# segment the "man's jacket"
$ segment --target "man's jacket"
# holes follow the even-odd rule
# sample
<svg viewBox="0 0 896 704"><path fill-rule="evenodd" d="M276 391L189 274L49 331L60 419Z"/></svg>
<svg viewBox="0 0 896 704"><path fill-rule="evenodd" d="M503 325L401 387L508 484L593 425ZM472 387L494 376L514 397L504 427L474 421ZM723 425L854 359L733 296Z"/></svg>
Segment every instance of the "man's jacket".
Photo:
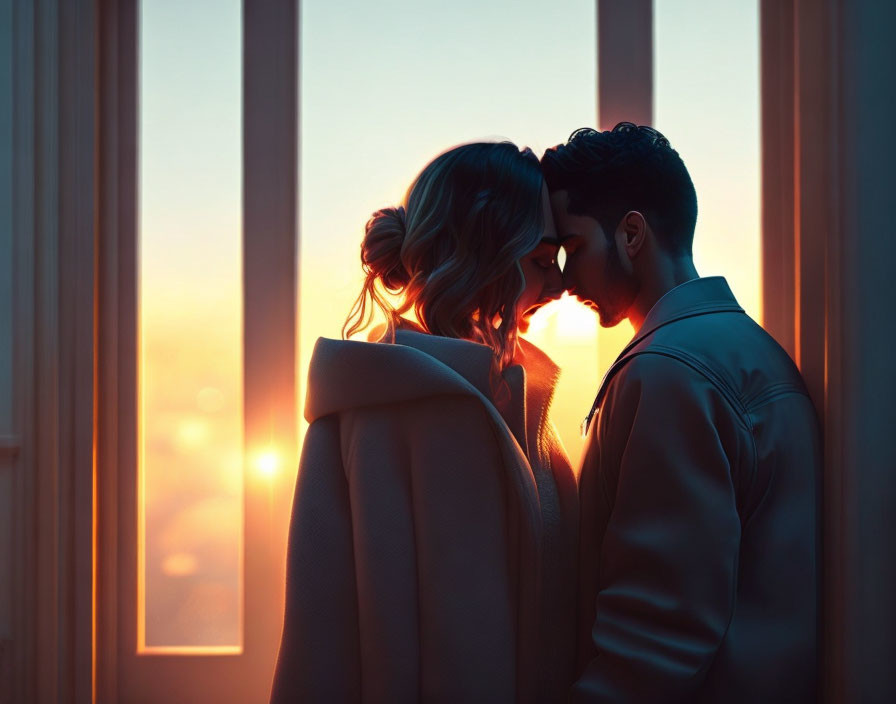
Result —
<svg viewBox="0 0 896 704"><path fill-rule="evenodd" d="M565 696L574 678L577 503L575 478L546 418L558 369L530 345L529 356L546 374L514 365L504 372L511 398L503 415L491 401L492 350L476 343L399 330L394 344L319 339L312 359L305 416L310 421L300 462L289 537L285 621L272 698L273 703L414 702L537 702L547 687ZM557 646L545 648L546 622Z"/></svg>
<svg viewBox="0 0 896 704"><path fill-rule="evenodd" d="M695 702L760 704L815 701L818 558L817 512L822 454L816 413L797 369L783 349L740 309L723 277L696 279L672 290L653 307L636 336L609 371L595 403L583 463L580 487L581 506L578 681L573 702Z"/></svg>

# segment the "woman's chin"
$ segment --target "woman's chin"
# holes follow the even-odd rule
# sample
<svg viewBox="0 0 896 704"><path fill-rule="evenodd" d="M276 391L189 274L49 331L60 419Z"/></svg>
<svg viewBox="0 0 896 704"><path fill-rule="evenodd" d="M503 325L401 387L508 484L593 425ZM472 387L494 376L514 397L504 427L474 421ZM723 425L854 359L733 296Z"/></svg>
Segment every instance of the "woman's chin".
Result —
<svg viewBox="0 0 896 704"><path fill-rule="evenodd" d="M532 317L540 307L531 308L518 317L518 332L523 334L529 331Z"/></svg>
<svg viewBox="0 0 896 704"><path fill-rule="evenodd" d="M533 305L526 309L517 317L518 323L518 330L520 333L524 333L529 329L533 315L541 309L545 304L544 302Z"/></svg>

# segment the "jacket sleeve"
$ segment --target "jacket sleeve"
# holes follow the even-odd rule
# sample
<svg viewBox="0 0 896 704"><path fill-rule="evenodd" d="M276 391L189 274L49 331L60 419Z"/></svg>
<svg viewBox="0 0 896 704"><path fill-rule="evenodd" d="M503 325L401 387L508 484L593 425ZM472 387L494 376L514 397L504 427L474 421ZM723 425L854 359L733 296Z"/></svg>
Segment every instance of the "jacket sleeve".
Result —
<svg viewBox="0 0 896 704"><path fill-rule="evenodd" d="M574 702L689 702L703 680L728 627L734 606L740 532L731 467L737 460L737 416L711 382L679 360L649 353L632 359L612 382L596 430L598 484L612 508L599 554L585 558L599 560L596 617L591 635L597 656L587 664L572 693Z"/></svg>
<svg viewBox="0 0 896 704"><path fill-rule="evenodd" d="M328 416L315 421L307 430L299 467L289 533L284 625L271 696L272 704L299 702L348 702L360 700L360 682L357 611L348 489L341 458L337 416Z"/></svg>

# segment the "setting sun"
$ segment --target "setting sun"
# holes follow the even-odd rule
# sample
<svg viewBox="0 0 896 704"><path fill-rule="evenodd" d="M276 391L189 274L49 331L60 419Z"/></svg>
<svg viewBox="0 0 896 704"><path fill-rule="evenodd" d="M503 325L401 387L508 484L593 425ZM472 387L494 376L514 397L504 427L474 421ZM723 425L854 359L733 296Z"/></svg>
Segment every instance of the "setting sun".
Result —
<svg viewBox="0 0 896 704"><path fill-rule="evenodd" d="M528 331L528 337L533 340L548 336L557 336L564 339L580 338L587 340L594 340L598 330L598 320L596 315L590 310L565 292L560 299L547 305L533 318Z"/></svg>
<svg viewBox="0 0 896 704"><path fill-rule="evenodd" d="M254 464L257 472L261 475L267 477L273 477L277 472L281 464L279 455L273 450L265 450L257 456Z"/></svg>

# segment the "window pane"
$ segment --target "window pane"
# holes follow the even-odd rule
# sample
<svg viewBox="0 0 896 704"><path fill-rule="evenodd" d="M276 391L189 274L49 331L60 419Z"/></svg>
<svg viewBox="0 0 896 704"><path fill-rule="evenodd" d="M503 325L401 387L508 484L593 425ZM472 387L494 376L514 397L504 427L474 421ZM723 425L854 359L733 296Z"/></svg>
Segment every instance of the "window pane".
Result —
<svg viewBox="0 0 896 704"><path fill-rule="evenodd" d="M487 138L506 138L537 152L566 139L573 129L595 123L595 12L593 0L528 0L512 3L483 3L467 0L451 3L423 3L407 0L332 3L325 0L307 0L302 3L302 97L301 284L300 307L302 325L300 379L304 381L312 345L318 336L337 337L362 281L359 253L364 224L373 210L397 203L419 170L437 154L458 143ZM529 338L546 349L564 369L554 406L555 422L573 456L579 451L578 424L590 406L597 383L595 322L568 303L549 306L533 322Z"/></svg>
<svg viewBox="0 0 896 704"><path fill-rule="evenodd" d="M699 210L694 249L696 266L701 275L725 275L741 305L755 319L761 322L760 213L760 133L758 0L721 3L710 0L655 0L655 124L683 157L696 187Z"/></svg>
<svg viewBox="0 0 896 704"><path fill-rule="evenodd" d="M140 229L141 449L138 650L185 648L236 650L241 646L242 454L241 61L241 6L239 0L192 0L188 2L144 0L140 18Z"/></svg>

